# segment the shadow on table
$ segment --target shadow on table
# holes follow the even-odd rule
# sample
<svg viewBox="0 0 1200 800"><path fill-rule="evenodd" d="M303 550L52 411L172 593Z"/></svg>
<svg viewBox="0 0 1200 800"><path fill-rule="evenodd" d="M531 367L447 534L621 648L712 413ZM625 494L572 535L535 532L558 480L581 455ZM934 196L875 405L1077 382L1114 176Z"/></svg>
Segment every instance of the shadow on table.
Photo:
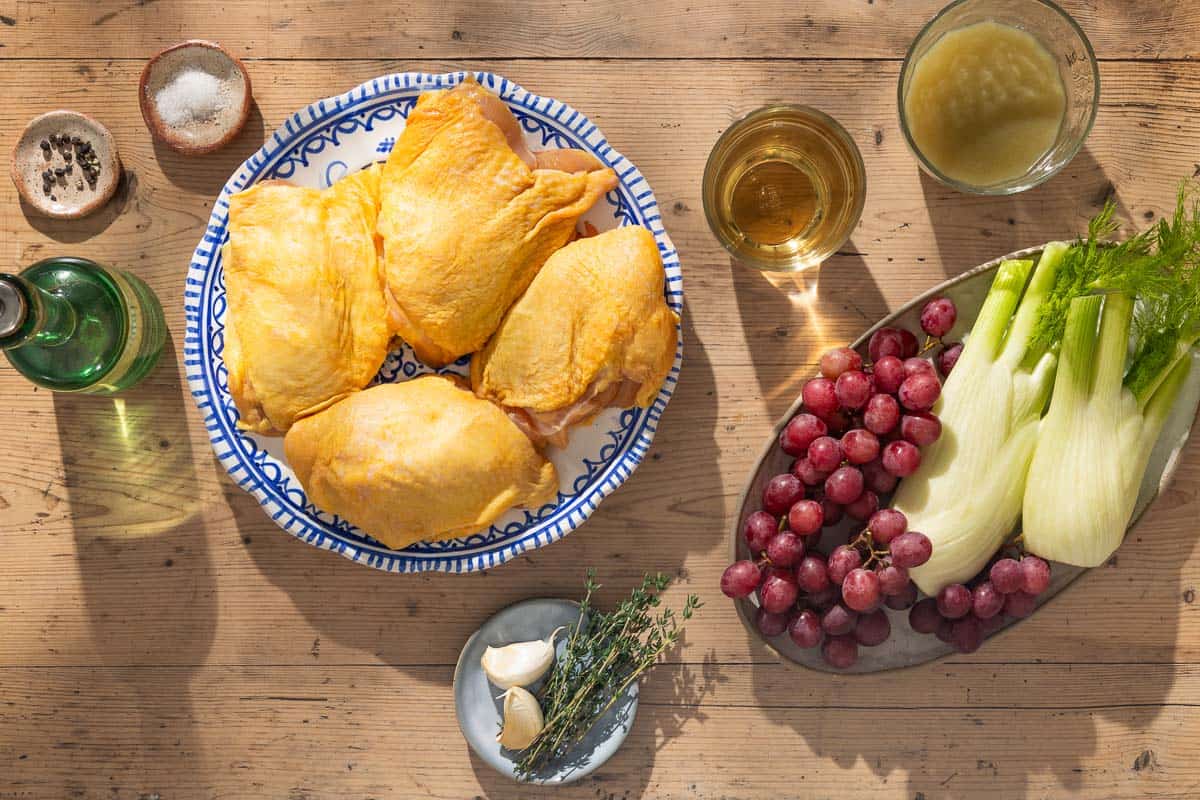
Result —
<svg viewBox="0 0 1200 800"><path fill-rule="evenodd" d="M177 152L154 138L153 143L156 162L166 178L175 186L188 192L213 198L239 166L262 146L265 140L265 129L264 120L257 102L252 102L250 112L242 129L230 143L215 152L202 155L185 155Z"/></svg>
<svg viewBox="0 0 1200 800"><path fill-rule="evenodd" d="M144 758L167 761L179 774L178 786L203 784L201 744L193 732L189 683L192 671L204 663L215 636L216 578L200 508L181 383L173 344L168 338L158 366L142 384L114 398L55 393L53 400L76 547L77 566L94 649L114 680L126 683L141 718L128 720L124 702L113 705L121 719L88 719L96 732L136 728L135 745ZM135 668L149 664L178 668L156 669L149 678Z"/></svg>
<svg viewBox="0 0 1200 800"><path fill-rule="evenodd" d="M1088 222L1111 196L1117 203L1116 218L1128 227L1130 219L1113 183L1088 148L1084 147L1064 169L1043 184L1021 193L1005 196L986 196L963 193L942 185L922 171L918 171L924 204L928 211L944 275L949 278L987 261L1014 251L1056 240L1068 240L1086 234ZM1144 220L1136 220L1137 228L1143 227Z"/></svg>
<svg viewBox="0 0 1200 800"><path fill-rule="evenodd" d="M730 260L730 268L742 327L762 396L772 420L782 415L798 397L803 383L816 374L819 357L827 349L848 344L887 313L886 304L862 256L852 242L848 242L840 251L818 267L798 273L764 273Z"/></svg>

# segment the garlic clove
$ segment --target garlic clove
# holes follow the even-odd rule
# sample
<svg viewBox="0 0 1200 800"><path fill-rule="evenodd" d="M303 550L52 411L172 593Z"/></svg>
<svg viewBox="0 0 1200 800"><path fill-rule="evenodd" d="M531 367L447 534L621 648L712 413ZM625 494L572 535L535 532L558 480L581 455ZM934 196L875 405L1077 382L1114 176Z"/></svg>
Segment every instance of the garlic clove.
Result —
<svg viewBox="0 0 1200 800"><path fill-rule="evenodd" d="M481 659L481 667L490 682L501 689L509 689L515 686L527 686L535 682L546 673L554 662L555 655L554 638L564 628L560 626L547 639L515 643L502 647L487 647Z"/></svg>
<svg viewBox="0 0 1200 800"><path fill-rule="evenodd" d="M543 713L537 700L530 692L519 686L510 687L504 694L503 717L502 729L497 736L498 743L505 749L517 751L527 749L544 727Z"/></svg>

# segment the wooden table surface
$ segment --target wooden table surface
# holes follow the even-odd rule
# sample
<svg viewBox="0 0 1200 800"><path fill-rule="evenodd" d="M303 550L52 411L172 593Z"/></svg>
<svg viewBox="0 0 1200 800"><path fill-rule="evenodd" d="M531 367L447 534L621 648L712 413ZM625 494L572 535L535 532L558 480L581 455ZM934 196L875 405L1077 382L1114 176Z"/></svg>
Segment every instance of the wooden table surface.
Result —
<svg viewBox="0 0 1200 800"><path fill-rule="evenodd" d="M1078 232L1107 196L1115 194L1124 219L1141 226L1172 207L1177 180L1200 172L1200 4L1191 0L1074 0L1066 4L1089 34L1101 61L1102 108L1085 150L1050 183L1010 199L958 195L922 178L899 133L894 92L904 48L941 0L672 0L358 3L329 0L230 2L11 0L0 3L0 143L8 149L29 117L58 106L94 113L116 134L127 171L119 196L98 216L71 223L27 214L7 180L0 188L0 255L7 270L52 254L79 254L131 268L162 298L173 339L151 379L119 400L51 395L0 368L0 800L39 798L610 798L1195 798L1200 795L1200 551L1196 550L1200 446L1188 446L1178 477L1115 557L1029 621L972 654L892 674L849 678L786 669L744 631L716 584L727 558L726 526L753 458L819 355L931 285L998 254ZM684 264L686 365L649 457L632 479L568 539L487 574L404 576L377 573L281 533L218 466L181 377L182 285L190 256L221 183L292 110L385 72L485 68L584 110L651 181ZM671 602L694 590L708 602L676 652L645 682L637 723L623 750L593 777L554 792L512 785L473 756L455 726L451 670L465 638L492 612L525 596L576 596L588 565L597 567L610 603L650 569L678 575ZM701 210L700 175L711 144L733 118L772 99L813 104L840 118L864 152L870 192L852 243L799 286L733 266L708 233ZM258 106L245 132L222 153L185 159L153 145L139 115L135 84L146 58L161 47L189 37L216 38L246 60Z"/></svg>

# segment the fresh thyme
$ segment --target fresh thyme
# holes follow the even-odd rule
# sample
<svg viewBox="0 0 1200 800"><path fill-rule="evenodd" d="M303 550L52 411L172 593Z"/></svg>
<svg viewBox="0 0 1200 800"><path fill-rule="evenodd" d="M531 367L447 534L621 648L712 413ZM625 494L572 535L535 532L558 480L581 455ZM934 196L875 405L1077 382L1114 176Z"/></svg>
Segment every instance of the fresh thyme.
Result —
<svg viewBox="0 0 1200 800"><path fill-rule="evenodd" d="M545 720L545 727L523 754L515 769L519 774L528 776L567 754L615 704L641 675L656 664L660 656L674 645L679 636L681 621L670 608L654 611L660 604L660 594L670 582L664 574L648 575L614 611L605 614L592 606L592 595L599 586L594 580L594 571L589 569L578 623L573 627L561 660L547 681L539 697ZM696 595L689 595L679 616L687 621L702 604Z"/></svg>

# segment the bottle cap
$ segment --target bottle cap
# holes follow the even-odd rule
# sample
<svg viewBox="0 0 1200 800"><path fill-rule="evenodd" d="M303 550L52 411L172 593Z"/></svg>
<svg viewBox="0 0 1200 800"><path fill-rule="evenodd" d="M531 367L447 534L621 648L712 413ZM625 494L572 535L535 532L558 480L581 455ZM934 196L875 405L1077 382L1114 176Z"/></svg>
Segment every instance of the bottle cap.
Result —
<svg viewBox="0 0 1200 800"><path fill-rule="evenodd" d="M26 320L28 309L24 294L11 279L0 277L0 337L7 337L19 330Z"/></svg>

